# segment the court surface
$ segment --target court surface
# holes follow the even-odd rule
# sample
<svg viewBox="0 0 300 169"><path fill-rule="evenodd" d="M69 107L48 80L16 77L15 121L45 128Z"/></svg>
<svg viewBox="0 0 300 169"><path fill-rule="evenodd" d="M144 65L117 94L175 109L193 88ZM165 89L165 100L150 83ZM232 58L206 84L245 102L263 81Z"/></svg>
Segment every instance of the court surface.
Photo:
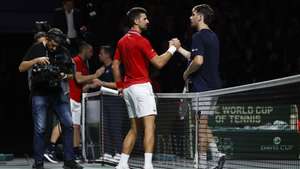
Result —
<svg viewBox="0 0 300 169"><path fill-rule="evenodd" d="M291 160L281 161L279 162L275 160L274 161L270 160L265 161L263 160L249 160L245 161L239 160L227 160L223 169L266 169L270 168L275 169L299 169L300 167L300 160ZM0 169L31 169L32 161L32 159L28 160L24 159L15 159L15 160L7 162L0 162ZM83 164L83 166L87 169L112 169L115 167L109 166L104 166L101 164ZM62 168L62 163L57 164L53 164L45 162L45 168L48 169L58 169ZM169 166L168 168L172 169L174 168L179 169L177 166ZM180 169L184 169L185 168L180 168Z"/></svg>
<svg viewBox="0 0 300 169"><path fill-rule="evenodd" d="M14 159L16 160L5 162L0 162L0 169L31 169L32 167L33 160L32 159L28 160L24 159ZM85 169L113 169L113 167L111 166L104 166L101 164L89 164L85 163L87 164L81 164L83 165ZM62 169L63 163L56 164L52 164L47 162L46 161L44 165L45 169Z"/></svg>

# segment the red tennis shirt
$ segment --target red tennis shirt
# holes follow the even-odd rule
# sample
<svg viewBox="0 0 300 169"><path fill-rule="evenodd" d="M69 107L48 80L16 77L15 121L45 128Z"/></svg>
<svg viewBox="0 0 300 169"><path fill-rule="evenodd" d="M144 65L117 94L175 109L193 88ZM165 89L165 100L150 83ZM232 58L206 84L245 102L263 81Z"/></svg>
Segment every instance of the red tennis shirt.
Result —
<svg viewBox="0 0 300 169"><path fill-rule="evenodd" d="M157 55L155 51L152 47L149 41L138 32L134 30L130 30L127 34L122 37L119 41L115 52L114 59L119 60L123 63L125 70L125 75L123 85L124 89L132 85L137 84L146 83L151 81L149 75L149 64L151 59Z"/></svg>
<svg viewBox="0 0 300 169"><path fill-rule="evenodd" d="M81 100L81 96L82 90L83 85L76 83L77 82L73 79L71 79L70 81L69 79L70 93L70 98L78 102L82 101ZM83 76L84 75L88 75L89 74L87 65L86 64L79 55L73 58L74 64L75 62L76 72L81 72Z"/></svg>

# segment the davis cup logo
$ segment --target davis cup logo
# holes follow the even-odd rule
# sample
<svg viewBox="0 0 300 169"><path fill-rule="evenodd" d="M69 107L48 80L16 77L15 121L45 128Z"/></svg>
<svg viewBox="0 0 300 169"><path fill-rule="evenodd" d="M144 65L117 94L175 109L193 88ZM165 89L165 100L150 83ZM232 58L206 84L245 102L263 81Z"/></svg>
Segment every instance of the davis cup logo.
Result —
<svg viewBox="0 0 300 169"><path fill-rule="evenodd" d="M282 141L280 137L276 137L273 139L273 143L276 145L279 145L281 142Z"/></svg>
<svg viewBox="0 0 300 169"><path fill-rule="evenodd" d="M261 145L260 148L261 151L265 151L270 152L270 151L275 152L288 152L294 149L295 149L295 145L291 144L283 144L283 142L281 141L283 141L281 137L274 137L273 140L273 145Z"/></svg>

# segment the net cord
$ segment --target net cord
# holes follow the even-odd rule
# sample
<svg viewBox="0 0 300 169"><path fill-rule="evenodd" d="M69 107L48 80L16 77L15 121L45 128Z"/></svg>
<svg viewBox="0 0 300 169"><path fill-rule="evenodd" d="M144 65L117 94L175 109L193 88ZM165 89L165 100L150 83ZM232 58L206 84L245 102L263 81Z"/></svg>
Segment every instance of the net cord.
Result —
<svg viewBox="0 0 300 169"><path fill-rule="evenodd" d="M295 76L290 76L283 78L276 79L272 80L255 83L244 85L234 87L230 87L221 89L214 90L202 92L192 93L156 93L156 96L160 98L178 98L176 99L185 98L201 98L206 97L219 96L228 94L232 94L242 92L246 92L248 91L261 89L286 85L295 83L300 82L300 75L293 75Z"/></svg>

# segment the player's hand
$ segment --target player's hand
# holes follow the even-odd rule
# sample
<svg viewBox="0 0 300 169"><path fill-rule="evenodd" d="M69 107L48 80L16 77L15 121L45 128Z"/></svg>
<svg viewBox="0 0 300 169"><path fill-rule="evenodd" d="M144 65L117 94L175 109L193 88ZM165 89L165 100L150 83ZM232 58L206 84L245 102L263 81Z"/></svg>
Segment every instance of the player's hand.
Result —
<svg viewBox="0 0 300 169"><path fill-rule="evenodd" d="M171 40L167 42L169 42L169 48L171 46L175 46L174 42L175 41Z"/></svg>
<svg viewBox="0 0 300 169"><path fill-rule="evenodd" d="M60 75L60 79L63 80L67 78L68 77L67 74L66 74L63 72L62 72L58 75Z"/></svg>
<svg viewBox="0 0 300 169"><path fill-rule="evenodd" d="M178 49L181 47L181 43L179 39L178 38L174 38L171 40L171 44L175 46L177 50Z"/></svg>
<svg viewBox="0 0 300 169"><path fill-rule="evenodd" d="M70 80L74 79L74 75L72 74L65 74L67 75L67 79Z"/></svg>
<svg viewBox="0 0 300 169"><path fill-rule="evenodd" d="M81 26L80 29L81 32L86 32L87 31L87 27L85 26Z"/></svg>
<svg viewBox="0 0 300 169"><path fill-rule="evenodd" d="M34 61L36 64L46 65L50 64L49 58L47 57L37 57L39 58L35 58Z"/></svg>
<svg viewBox="0 0 300 169"><path fill-rule="evenodd" d="M97 71L95 73L96 78L100 77L105 71L105 67L103 65L101 68L97 69Z"/></svg>
<svg viewBox="0 0 300 169"><path fill-rule="evenodd" d="M119 88L121 89L118 89L119 96L121 97L125 96L123 94L123 89Z"/></svg>
<svg viewBox="0 0 300 169"><path fill-rule="evenodd" d="M92 83L96 86L99 87L103 86L102 85L102 81L98 79L93 79Z"/></svg>
<svg viewBox="0 0 300 169"><path fill-rule="evenodd" d="M83 86L82 91L84 93L88 92L88 91L91 87L90 88L90 84L87 84Z"/></svg>
<svg viewBox="0 0 300 169"><path fill-rule="evenodd" d="M183 78L185 82L187 80L189 75L188 75L186 71L183 73Z"/></svg>

